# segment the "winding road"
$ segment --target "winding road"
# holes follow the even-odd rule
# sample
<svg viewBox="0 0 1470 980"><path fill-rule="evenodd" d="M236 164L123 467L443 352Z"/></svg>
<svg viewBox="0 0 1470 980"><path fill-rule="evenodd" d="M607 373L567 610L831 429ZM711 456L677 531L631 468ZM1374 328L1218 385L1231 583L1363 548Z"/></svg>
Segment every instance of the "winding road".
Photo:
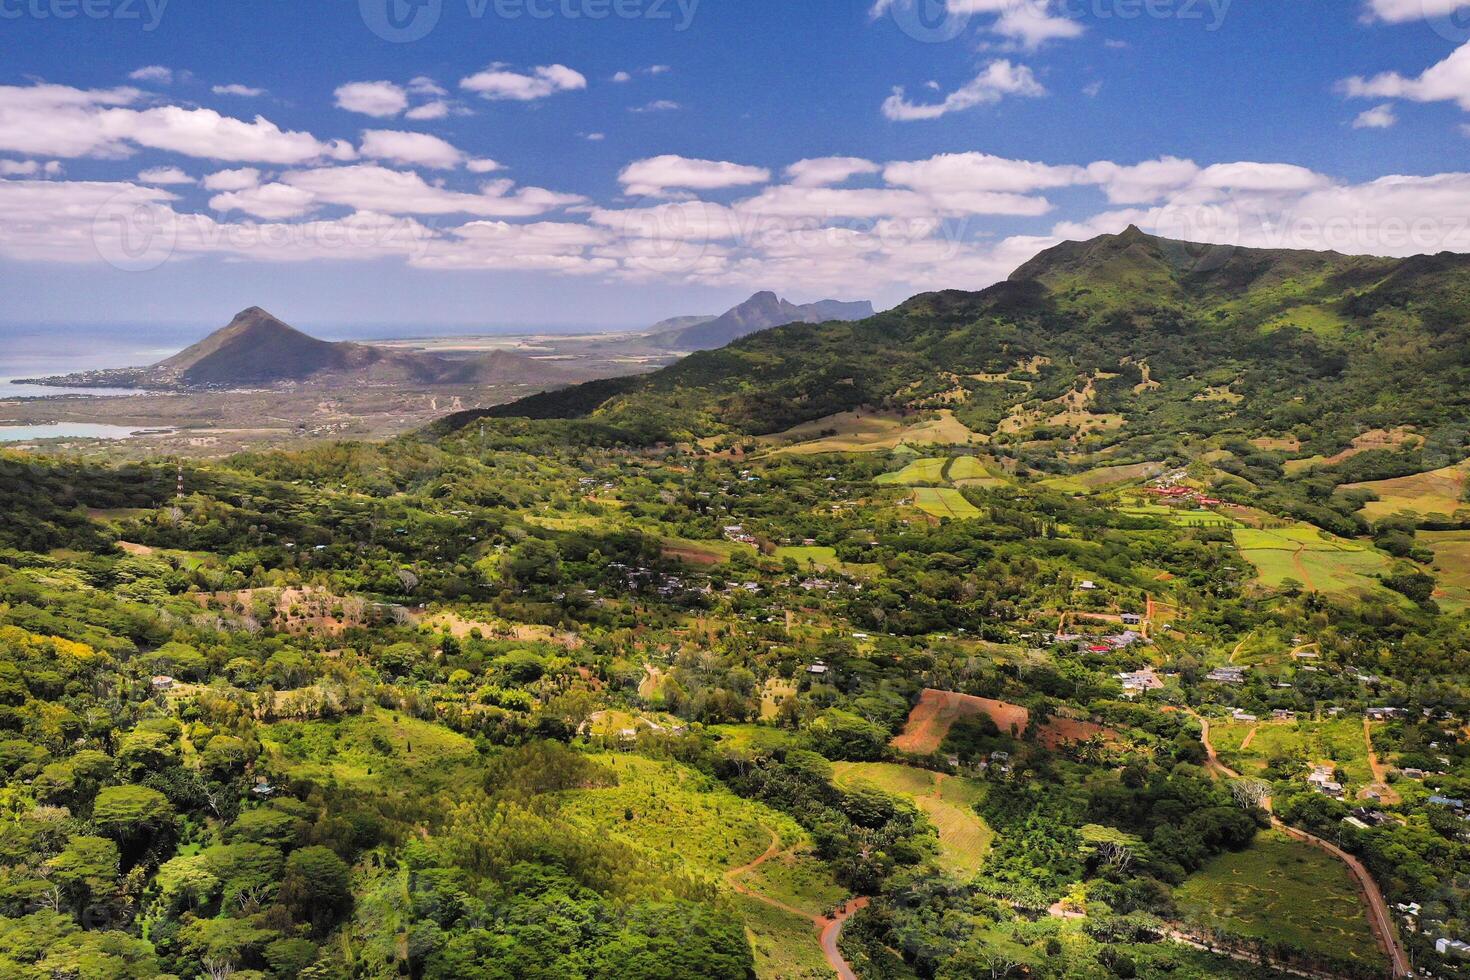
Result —
<svg viewBox="0 0 1470 980"><path fill-rule="evenodd" d="M1272 826L1297 840L1324 850L1344 863L1354 878L1368 912L1369 923L1380 947L1390 959L1394 977L1412 977L1408 956L1399 941L1387 904L1377 883L1358 859L1330 842L1304 831L1286 824L1273 813L1269 797L1263 800L1262 806L1270 816ZM1202 726L1202 739L1207 755L1207 768L1216 778L1239 779L1240 775L1220 762L1209 737L1210 731L1209 720L1195 713L1189 712Z"/></svg>
<svg viewBox="0 0 1470 980"><path fill-rule="evenodd" d="M728 884L737 893L799 918L809 920L817 931L821 947L828 964L841 980L858 980L857 974L843 957L838 946L842 930L847 920L870 903L869 897L857 897L850 899L829 916L815 916L760 893L742 883L740 879L783 853L779 835L773 830L766 828L771 835L771 843L763 854L749 863L727 871L725 875Z"/></svg>

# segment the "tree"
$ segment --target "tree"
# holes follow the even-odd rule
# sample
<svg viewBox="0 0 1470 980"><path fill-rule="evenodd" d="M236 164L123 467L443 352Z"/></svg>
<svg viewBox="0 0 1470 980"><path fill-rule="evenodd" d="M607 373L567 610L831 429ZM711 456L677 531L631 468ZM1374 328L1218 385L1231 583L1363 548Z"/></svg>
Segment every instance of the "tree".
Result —
<svg viewBox="0 0 1470 980"><path fill-rule="evenodd" d="M332 849L317 845L293 852L288 859L280 893L280 900L299 920L309 921L318 932L323 932L351 905L350 868Z"/></svg>
<svg viewBox="0 0 1470 980"><path fill-rule="evenodd" d="M93 823L101 833L116 840L122 850L125 867L129 867L151 849L162 850L174 830L175 810L161 792L142 786L126 785L105 788L97 795L93 809Z"/></svg>

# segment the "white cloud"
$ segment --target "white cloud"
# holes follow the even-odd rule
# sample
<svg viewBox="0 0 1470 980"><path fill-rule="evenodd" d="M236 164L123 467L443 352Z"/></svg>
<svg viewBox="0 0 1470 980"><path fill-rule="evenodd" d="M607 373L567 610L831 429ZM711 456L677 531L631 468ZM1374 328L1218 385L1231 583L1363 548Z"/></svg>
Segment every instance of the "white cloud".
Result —
<svg viewBox="0 0 1470 980"><path fill-rule="evenodd" d="M1160 159L1129 166L1106 161L1091 164L1088 168L1089 179L1102 186L1109 201L1116 204L1138 204L1154 202L1191 184L1200 173L1200 169L1194 162L1174 157L1164 157Z"/></svg>
<svg viewBox="0 0 1470 980"><path fill-rule="evenodd" d="M319 141L309 133L286 131L259 115L251 123L210 110L165 106L143 110L127 108L143 96L136 89L82 90L49 84L26 87L0 87L0 149L32 155L115 158L129 156L139 146L224 161L299 164L323 158L350 159L354 152L345 143Z"/></svg>
<svg viewBox="0 0 1470 980"><path fill-rule="evenodd" d="M855 157L826 157L801 160L787 167L786 176L793 185L801 187L818 187L844 183L854 176L877 173L881 169L879 165L871 161Z"/></svg>
<svg viewBox="0 0 1470 980"><path fill-rule="evenodd" d="M210 207L216 211L225 212L236 210L267 220L282 220L301 216L315 209L315 196L308 191L278 183L273 183L242 190L218 194L210 200Z"/></svg>
<svg viewBox="0 0 1470 980"><path fill-rule="evenodd" d="M1357 116L1353 123L1353 128L1358 129L1370 128L1375 129L1383 129L1392 128L1398 121L1392 104L1384 104L1364 111Z"/></svg>
<svg viewBox="0 0 1470 980"><path fill-rule="evenodd" d="M449 239L437 241L412 264L419 267L441 269L508 269L552 271L567 274L590 274L613 271L618 266L614 260L590 255L589 249L609 243L613 237L606 230L591 225L566 222L540 222L517 224L500 221L474 221L449 231Z"/></svg>
<svg viewBox="0 0 1470 980"><path fill-rule="evenodd" d="M503 166L498 162L492 159L486 158L479 158L466 161L466 169L472 173L481 174L492 172L503 169Z"/></svg>
<svg viewBox="0 0 1470 980"><path fill-rule="evenodd" d="M132 72L128 76L130 80L149 82L156 82L167 85L173 81L173 72L170 68L159 65L153 65L140 68Z"/></svg>
<svg viewBox="0 0 1470 980"><path fill-rule="evenodd" d="M1037 82L1031 69L1024 65L1016 65L1007 60L998 60L988 65L976 78L943 99L940 103L918 104L907 101L902 87L895 88L893 93L882 105L883 114L890 120L899 121L932 120L950 113L998 102L1008 95L1035 97L1045 95L1045 89Z"/></svg>
<svg viewBox="0 0 1470 980"><path fill-rule="evenodd" d="M203 188L214 191L239 191L255 187L260 183L261 173L257 168L242 168L241 169L223 170L207 175L202 181Z"/></svg>
<svg viewBox="0 0 1470 980"><path fill-rule="evenodd" d="M909 188L933 195L963 193L971 191L991 191L1021 193L1068 186L1079 182L1086 176L1083 168L1071 166L1054 166L1038 162L1014 160L976 152L937 155L926 160L890 163L884 169L884 177L888 183Z"/></svg>
<svg viewBox="0 0 1470 980"><path fill-rule="evenodd" d="M677 155L665 155L632 162L620 173L619 180L627 194L642 196L663 196L669 189L698 190L711 190L765 183L770 180L770 171L764 168L727 162L685 158Z"/></svg>
<svg viewBox="0 0 1470 980"><path fill-rule="evenodd" d="M411 93L422 96L443 97L449 95L448 91L432 78L425 76L418 76L409 81L408 89Z"/></svg>
<svg viewBox="0 0 1470 980"><path fill-rule="evenodd" d="M626 83L632 81L632 75L626 71L618 71L611 77L610 81L620 84Z"/></svg>
<svg viewBox="0 0 1470 980"><path fill-rule="evenodd" d="M59 161L51 161L43 164L39 161L31 160L20 161L0 159L0 177L12 177L59 176L62 172L62 166Z"/></svg>
<svg viewBox="0 0 1470 980"><path fill-rule="evenodd" d="M581 73L560 64L536 67L528 74L517 73L504 64L493 64L485 70L460 80L461 88L475 93L488 100L529 101L545 98L557 93L585 89L588 81Z"/></svg>
<svg viewBox="0 0 1470 980"><path fill-rule="evenodd" d="M265 94L265 89L252 87L241 84L214 85L212 92L217 95L242 97L249 98L258 97Z"/></svg>
<svg viewBox="0 0 1470 980"><path fill-rule="evenodd" d="M1235 191L1275 193L1300 193L1324 187L1331 183L1327 177L1297 165L1251 162L1239 162L1226 164L1216 164L1206 168L1196 178L1196 185L1206 188Z"/></svg>
<svg viewBox="0 0 1470 980"><path fill-rule="evenodd" d="M995 33L1012 39L1033 50L1050 40L1074 39L1083 33L1082 25L1075 20L1057 12L1058 4L1051 0L949 0L948 9L953 15L976 14L998 14L990 29Z"/></svg>
<svg viewBox="0 0 1470 980"><path fill-rule="evenodd" d="M1094 81L1083 86L1082 93L1089 98L1096 98L1101 92L1104 86L1103 81Z"/></svg>
<svg viewBox="0 0 1470 980"><path fill-rule="evenodd" d="M463 214L485 217L529 217L583 202L583 198L533 187L516 189L511 181L491 181L483 185L478 193L459 192L429 183L416 173L392 170L369 163L351 166L291 172L283 176L283 182L312 193L320 201L378 213L436 215Z"/></svg>
<svg viewBox="0 0 1470 980"><path fill-rule="evenodd" d="M679 103L671 100L656 100L639 106L632 107L627 111L637 114L651 113L680 110L683 106Z"/></svg>
<svg viewBox="0 0 1470 980"><path fill-rule="evenodd" d="M1340 83L1341 90L1351 97L1374 98L1398 98L1421 102L1454 101L1465 111L1470 111L1470 42L1458 48L1442 61L1432 66L1416 77L1406 77L1395 72L1386 72L1369 78L1351 77Z"/></svg>
<svg viewBox="0 0 1470 980"><path fill-rule="evenodd" d="M441 100L437 100L412 108L405 113L405 118L416 121L426 121L443 119L449 115L449 104Z"/></svg>
<svg viewBox="0 0 1470 980"><path fill-rule="evenodd" d="M1399 23L1447 15L1470 5L1470 0L1368 0L1368 15L1389 23Z"/></svg>
<svg viewBox="0 0 1470 980"><path fill-rule="evenodd" d="M142 171L138 175L139 182L152 185L191 185L196 181L181 169L176 167L159 167Z"/></svg>
<svg viewBox="0 0 1470 980"><path fill-rule="evenodd" d="M395 163L441 169L455 169L467 160L466 154L446 141L435 136L421 133L383 130L369 130L362 133L361 152L363 157L390 161Z"/></svg>
<svg viewBox="0 0 1470 980"><path fill-rule="evenodd" d="M597 142L605 140L606 134L599 132L594 132L583 134L583 139L590 141Z"/></svg>
<svg viewBox="0 0 1470 980"><path fill-rule="evenodd" d="M344 110L380 118L386 118L396 116L408 108L409 102L406 91L400 86L388 81L351 82L337 88L334 93L336 106Z"/></svg>

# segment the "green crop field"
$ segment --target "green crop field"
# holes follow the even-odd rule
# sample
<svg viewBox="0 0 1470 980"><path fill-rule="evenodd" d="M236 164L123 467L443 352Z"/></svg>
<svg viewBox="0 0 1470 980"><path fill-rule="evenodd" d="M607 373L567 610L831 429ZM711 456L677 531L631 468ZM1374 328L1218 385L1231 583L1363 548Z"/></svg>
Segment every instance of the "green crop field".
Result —
<svg viewBox="0 0 1470 980"><path fill-rule="evenodd" d="M969 519L981 516L981 512L964 498L959 490L944 488L917 488L914 493L914 505L925 513L938 518Z"/></svg>
<svg viewBox="0 0 1470 980"><path fill-rule="evenodd" d="M912 461L900 471L880 475L874 482L887 485L912 485L922 483L945 483L944 471L949 461L945 458L921 458Z"/></svg>
<svg viewBox="0 0 1470 980"><path fill-rule="evenodd" d="M1322 851L1273 831L1261 834L1249 850L1218 856L1180 887L1175 895L1182 917L1194 925L1216 929L1235 936L1284 943L1310 952L1377 965L1382 961L1353 882L1341 862Z"/></svg>
<svg viewBox="0 0 1470 980"><path fill-rule="evenodd" d="M813 922L747 896L736 896L735 904L745 924L755 960L755 968L757 980L831 980L833 974L820 948Z"/></svg>
<svg viewBox="0 0 1470 980"><path fill-rule="evenodd" d="M1379 499L1366 504L1362 512L1365 517L1375 521L1403 511L1423 518L1434 514L1452 516L1459 510L1470 509L1470 503L1465 502L1467 483L1470 479L1470 463L1462 463L1456 466L1394 479L1343 486L1342 490L1366 489L1373 492Z"/></svg>
<svg viewBox="0 0 1470 980"><path fill-rule="evenodd" d="M982 458L973 456L959 456L950 461L946 475L949 481L957 485L986 487L1003 485L1007 482L1000 474L998 469L992 470Z"/></svg>
<svg viewBox="0 0 1470 980"><path fill-rule="evenodd" d="M994 833L976 813L973 807L984 799L987 789L983 784L960 778L941 778L928 771L906 766L882 763L837 763L833 780L840 786L867 785L911 801L923 811L938 832L939 840L938 863L946 870L961 876L973 875L981 866L994 838Z"/></svg>
<svg viewBox="0 0 1470 980"><path fill-rule="evenodd" d="M382 709L370 709L361 715L334 722L321 721L280 723L269 726L261 735L262 746L294 777L334 781L353 788L378 792L401 788L406 780L423 783L449 783L461 769L475 761L475 747L467 738L436 724Z"/></svg>
<svg viewBox="0 0 1470 980"><path fill-rule="evenodd" d="M1280 529L1237 528L1233 532L1234 540L1242 555L1257 569L1259 582L1270 587L1279 589L1292 580L1310 591L1337 594L1360 594L1382 590L1374 577L1389 571L1392 562L1386 555L1354 542L1335 537L1310 525L1300 524Z"/></svg>

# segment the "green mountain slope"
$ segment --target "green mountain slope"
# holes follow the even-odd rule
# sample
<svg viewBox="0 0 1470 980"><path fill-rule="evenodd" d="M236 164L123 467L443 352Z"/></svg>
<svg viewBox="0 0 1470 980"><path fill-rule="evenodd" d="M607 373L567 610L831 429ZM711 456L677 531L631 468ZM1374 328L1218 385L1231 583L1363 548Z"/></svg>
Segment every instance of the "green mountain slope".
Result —
<svg viewBox="0 0 1470 980"><path fill-rule="evenodd" d="M1156 238L1131 228L1123 234L1059 245L1026 263L1007 281L978 292L949 291L920 295L890 311L856 323L793 324L742 339L720 350L699 353L655 374L537 396L492 411L492 417L589 418L652 439L775 432L852 408L925 409L947 389L957 417L980 433L1005 429L1008 441L1065 436L1098 438L1079 413L1118 418L1104 441L1141 452L1148 443L1229 433L1291 437L1341 447L1366 428L1411 425L1427 431L1465 419L1470 377L1470 256L1446 255L1399 260L1324 253L1202 246Z"/></svg>

